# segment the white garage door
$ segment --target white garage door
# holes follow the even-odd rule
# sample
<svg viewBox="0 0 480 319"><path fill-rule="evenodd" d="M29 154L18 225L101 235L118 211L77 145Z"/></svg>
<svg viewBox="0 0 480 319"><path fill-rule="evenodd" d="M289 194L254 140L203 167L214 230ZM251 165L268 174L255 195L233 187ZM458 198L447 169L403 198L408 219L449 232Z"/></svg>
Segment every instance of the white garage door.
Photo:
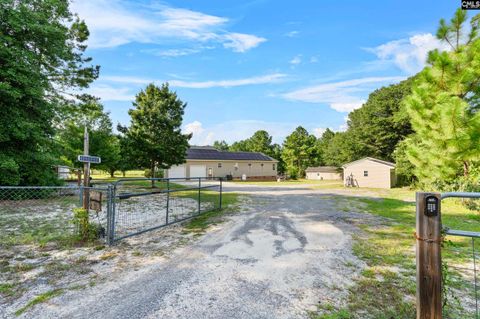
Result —
<svg viewBox="0 0 480 319"><path fill-rule="evenodd" d="M181 165L177 166L172 166L168 171L168 178L185 178L186 176L185 166L184 165Z"/></svg>
<svg viewBox="0 0 480 319"><path fill-rule="evenodd" d="M190 177L206 177L206 166L204 165L190 165Z"/></svg>

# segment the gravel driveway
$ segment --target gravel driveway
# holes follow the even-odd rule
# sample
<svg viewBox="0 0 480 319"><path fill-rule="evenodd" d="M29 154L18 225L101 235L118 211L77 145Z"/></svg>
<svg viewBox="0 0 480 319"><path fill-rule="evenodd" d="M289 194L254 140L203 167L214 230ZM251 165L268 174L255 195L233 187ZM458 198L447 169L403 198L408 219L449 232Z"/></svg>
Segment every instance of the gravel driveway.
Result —
<svg viewBox="0 0 480 319"><path fill-rule="evenodd" d="M308 310L315 310L319 300L340 306L345 298L352 277L360 271L363 265L351 252L351 234L357 230L350 221L367 215L339 208L339 197L330 195L324 190L310 190L305 187L258 187L226 183L225 191L245 192L251 194L243 201L241 212L230 217L228 221L210 231L193 244L174 250L170 259L123 274L121 281L110 282L80 291L72 291L32 309L24 316L47 318L275 318L308 318Z"/></svg>

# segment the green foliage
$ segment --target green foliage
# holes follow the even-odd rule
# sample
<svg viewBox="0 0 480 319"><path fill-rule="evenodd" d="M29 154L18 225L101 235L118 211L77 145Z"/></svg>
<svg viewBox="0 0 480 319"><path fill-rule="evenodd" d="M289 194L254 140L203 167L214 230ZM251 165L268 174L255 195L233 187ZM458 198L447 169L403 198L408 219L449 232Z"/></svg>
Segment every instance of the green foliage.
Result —
<svg viewBox="0 0 480 319"><path fill-rule="evenodd" d="M13 158L0 155L0 185L18 185L20 182L19 166L17 163Z"/></svg>
<svg viewBox="0 0 480 319"><path fill-rule="evenodd" d="M390 161L394 160L394 151L398 143L404 139L408 135L412 133L410 122L407 114L402 104L403 99L411 93L412 80L411 78L402 82L378 89L371 93L367 101L362 107L351 112L348 116L348 137L351 142L350 145L355 145L355 156L350 160L354 160L368 156Z"/></svg>
<svg viewBox="0 0 480 319"><path fill-rule="evenodd" d="M66 98L60 94L73 88L80 89L88 86L98 75L99 67L88 65L91 59L84 57L85 43L89 34L86 25L69 11L69 2L65 0L37 0L23 1L5 0L0 2L0 75L0 153L1 167L15 174L11 179L1 181L2 183L26 185L45 185L55 183L56 179L52 166L57 158L56 147L52 139L55 133L54 120Z"/></svg>
<svg viewBox="0 0 480 319"><path fill-rule="evenodd" d="M108 113L104 112L103 107L95 98L85 95L80 103L70 103L64 107L64 111L60 118L56 138L62 150L63 157L68 165L81 166L81 163L77 162L77 155L83 154L84 128L87 127L89 135L89 154L102 157L102 164L95 164L94 168L109 171L111 175L112 173L119 168L120 155L121 151L119 138L112 133L112 123Z"/></svg>
<svg viewBox="0 0 480 319"><path fill-rule="evenodd" d="M307 130L300 126L286 138L283 145L282 158L285 163L287 171L291 178L296 178L305 176L305 169L309 166L315 165L320 161L319 156L319 150L317 146L317 140L314 135L309 134Z"/></svg>
<svg viewBox="0 0 480 319"><path fill-rule="evenodd" d="M87 210L82 208L77 208L73 210L74 214L73 219L73 223L76 227L78 231L78 235L81 242L90 242L95 240L99 237L100 229L100 225L94 224L95 223L90 223L89 218L89 214Z"/></svg>
<svg viewBox="0 0 480 319"><path fill-rule="evenodd" d="M223 140L221 141L214 141L213 146L215 148L222 151L227 151L229 150L229 146L227 142Z"/></svg>
<svg viewBox="0 0 480 319"><path fill-rule="evenodd" d="M414 184L417 180L414 174L415 167L412 164L408 159L406 152L407 144L405 140L398 144L394 152L394 157L396 165L395 169L397 180L397 186L406 186Z"/></svg>
<svg viewBox="0 0 480 319"><path fill-rule="evenodd" d="M412 94L405 101L406 106L415 134L407 140L406 152L408 159L415 167L415 174L423 184L433 185L439 182L451 182L461 175L468 176L472 163L479 160L480 150L480 116L478 103L480 95L480 88L478 80L480 76L480 41L477 37L478 25L478 16L472 19L470 32L465 36L463 31L464 25L467 20L466 13L459 9L454 16L449 24L442 20L436 36L451 46L452 50L448 52L435 50L430 52L428 58L428 66L419 75L413 86Z"/></svg>
<svg viewBox="0 0 480 319"><path fill-rule="evenodd" d="M134 104L134 109L130 109L131 123L130 128L118 127L124 134L127 142L130 147L131 158L138 167L149 168L153 170L156 168L166 169L172 166L184 163L189 140L192 134L182 134L181 127L184 111L186 104L179 99L176 93L169 90L168 84L164 84L160 87L150 84L136 96Z"/></svg>
<svg viewBox="0 0 480 319"><path fill-rule="evenodd" d="M57 296L61 295L64 291L63 289L55 289L41 294L37 296L33 299L28 302L25 306L17 310L14 314L18 316L22 314L27 310L32 307L40 303L45 302Z"/></svg>

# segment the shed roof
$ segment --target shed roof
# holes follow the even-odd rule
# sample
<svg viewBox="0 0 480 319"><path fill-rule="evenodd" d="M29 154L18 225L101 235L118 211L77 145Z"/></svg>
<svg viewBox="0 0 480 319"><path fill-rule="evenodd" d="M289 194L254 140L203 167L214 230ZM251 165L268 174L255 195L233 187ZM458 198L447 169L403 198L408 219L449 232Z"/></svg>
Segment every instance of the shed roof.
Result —
<svg viewBox="0 0 480 319"><path fill-rule="evenodd" d="M395 168L395 163L390 162L381 160L374 158L370 157L367 157L360 159L343 165L342 168L343 168L356 164L363 161L369 161L384 165L393 168Z"/></svg>
<svg viewBox="0 0 480 319"><path fill-rule="evenodd" d="M249 161L267 161L278 162L278 161L262 153L258 152L237 152L221 151L216 149L212 147L190 147L187 151L186 160L226 160Z"/></svg>
<svg viewBox="0 0 480 319"><path fill-rule="evenodd" d="M338 173L339 168L334 166L319 166L317 167L308 167L306 170L306 172L312 172L317 173L315 172L333 173Z"/></svg>

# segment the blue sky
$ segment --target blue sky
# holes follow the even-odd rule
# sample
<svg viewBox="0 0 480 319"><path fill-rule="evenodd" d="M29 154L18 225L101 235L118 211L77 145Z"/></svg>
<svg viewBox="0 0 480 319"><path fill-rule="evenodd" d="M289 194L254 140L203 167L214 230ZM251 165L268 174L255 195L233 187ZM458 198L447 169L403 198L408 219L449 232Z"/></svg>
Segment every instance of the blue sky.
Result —
<svg viewBox="0 0 480 319"><path fill-rule="evenodd" d="M374 89L399 81L419 71L423 67L427 51L443 46L434 36L440 18L450 18L458 5L458 1L449 0L425 1L368 1L348 0L338 1L226 0L204 1L168 1L75 0L71 8L86 21L91 33L87 52L101 68L101 77L90 87L89 92L101 98L115 123L129 124L128 111L136 94L151 81L159 85L167 80L182 100L188 103L184 119L184 131L193 133L192 144L203 145L219 140L233 141L250 137L257 129L266 129L279 144L299 124L318 136L328 127L336 131L344 130L347 113L360 106Z"/></svg>

